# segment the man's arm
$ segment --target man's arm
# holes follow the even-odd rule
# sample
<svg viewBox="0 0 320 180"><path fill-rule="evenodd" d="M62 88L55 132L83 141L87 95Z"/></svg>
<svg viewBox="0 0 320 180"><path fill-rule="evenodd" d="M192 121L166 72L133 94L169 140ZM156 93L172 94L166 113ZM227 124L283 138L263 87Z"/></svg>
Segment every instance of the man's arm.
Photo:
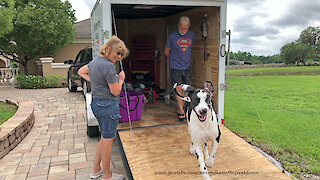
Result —
<svg viewBox="0 0 320 180"><path fill-rule="evenodd" d="M170 53L171 48L168 48L166 47L164 52L167 58L169 59Z"/></svg>

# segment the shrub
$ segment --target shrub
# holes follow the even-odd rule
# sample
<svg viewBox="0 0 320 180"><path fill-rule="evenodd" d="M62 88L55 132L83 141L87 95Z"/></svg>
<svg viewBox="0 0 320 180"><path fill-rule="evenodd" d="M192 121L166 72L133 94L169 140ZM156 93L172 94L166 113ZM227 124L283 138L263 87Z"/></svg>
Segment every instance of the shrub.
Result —
<svg viewBox="0 0 320 180"><path fill-rule="evenodd" d="M46 87L50 88L57 87L62 87L66 85L66 77L56 74L56 75L44 77L46 84L45 82L46 86Z"/></svg>
<svg viewBox="0 0 320 180"><path fill-rule="evenodd" d="M17 78L17 84L18 88L27 89L33 89L44 88L44 80L42 76L26 75L18 75Z"/></svg>
<svg viewBox="0 0 320 180"><path fill-rule="evenodd" d="M19 68L19 67L18 63L14 62L12 62L10 67L13 68Z"/></svg>
<svg viewBox="0 0 320 180"><path fill-rule="evenodd" d="M18 75L17 78L17 87L23 89L35 89L48 88L63 87L66 83L66 78L62 76L57 74L58 75L49 76L45 77L32 75Z"/></svg>

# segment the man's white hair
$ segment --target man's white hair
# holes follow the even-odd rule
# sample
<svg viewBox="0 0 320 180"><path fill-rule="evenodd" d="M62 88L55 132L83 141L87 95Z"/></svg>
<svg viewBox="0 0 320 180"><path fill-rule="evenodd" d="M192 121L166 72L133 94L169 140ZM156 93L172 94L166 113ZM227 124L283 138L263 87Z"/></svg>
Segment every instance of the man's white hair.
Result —
<svg viewBox="0 0 320 180"><path fill-rule="evenodd" d="M185 16L182 16L179 18L178 25L184 22L187 22L190 27L190 21L189 17Z"/></svg>

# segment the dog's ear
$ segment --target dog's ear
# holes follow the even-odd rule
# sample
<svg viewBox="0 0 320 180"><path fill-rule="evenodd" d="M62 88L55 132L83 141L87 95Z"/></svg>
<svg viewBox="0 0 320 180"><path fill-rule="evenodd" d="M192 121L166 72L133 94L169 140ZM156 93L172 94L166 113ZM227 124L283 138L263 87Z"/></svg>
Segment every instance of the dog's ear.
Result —
<svg viewBox="0 0 320 180"><path fill-rule="evenodd" d="M190 85L182 84L181 87L182 85L182 89L185 95L186 94L187 95L195 91L195 88Z"/></svg>
<svg viewBox="0 0 320 180"><path fill-rule="evenodd" d="M206 81L204 84L204 87L203 88L210 92L212 94L214 92L214 88L212 83L210 81Z"/></svg>

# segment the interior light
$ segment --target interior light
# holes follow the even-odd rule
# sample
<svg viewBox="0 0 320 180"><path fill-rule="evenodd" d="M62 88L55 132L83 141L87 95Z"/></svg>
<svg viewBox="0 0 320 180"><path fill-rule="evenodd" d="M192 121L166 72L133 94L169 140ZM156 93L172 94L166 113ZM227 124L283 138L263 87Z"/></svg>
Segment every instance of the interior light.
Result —
<svg viewBox="0 0 320 180"><path fill-rule="evenodd" d="M132 8L135 9L153 9L157 6L143 5L136 5Z"/></svg>

